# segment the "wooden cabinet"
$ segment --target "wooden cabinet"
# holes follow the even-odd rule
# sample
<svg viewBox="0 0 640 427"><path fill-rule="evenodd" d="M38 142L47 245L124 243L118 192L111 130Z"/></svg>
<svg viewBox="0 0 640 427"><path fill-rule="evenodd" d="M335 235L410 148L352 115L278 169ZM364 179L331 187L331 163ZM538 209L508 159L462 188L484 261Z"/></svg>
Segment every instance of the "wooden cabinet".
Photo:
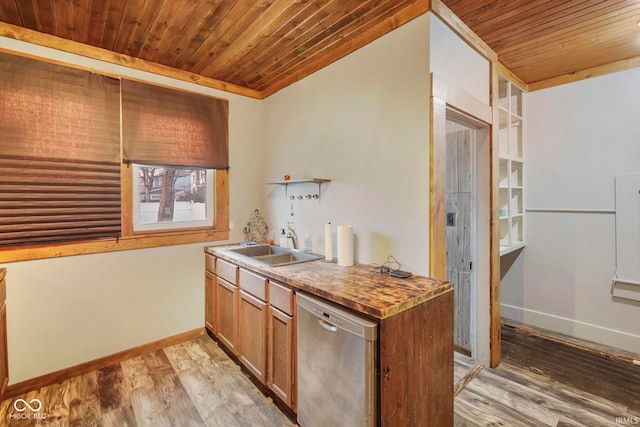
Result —
<svg viewBox="0 0 640 427"><path fill-rule="evenodd" d="M413 426L424 425L427 419L429 425L453 425L453 292L449 284L415 276L406 286L425 293L423 286L433 288L430 298L408 309L402 309L379 319L378 373L377 401L379 405L377 426ZM262 272L263 276L243 267L239 268L232 263L218 257L215 261L214 290L214 333L221 344L231 350L234 359L266 386L265 390L296 412L297 408L297 351L295 290ZM360 270L354 267L352 277L359 277L358 286L375 293L379 287L379 279L372 280L368 270ZM391 288L402 293L404 288ZM205 285L211 283L209 274Z"/></svg>
<svg viewBox="0 0 640 427"><path fill-rule="evenodd" d="M6 332L7 328L6 319L7 321L6 312L6 269L2 268L0 271L0 400L4 395L8 382L8 360L7 337Z"/></svg>
<svg viewBox="0 0 640 427"><path fill-rule="evenodd" d="M205 273L205 326L212 334L215 330L215 275L207 270Z"/></svg>
<svg viewBox="0 0 640 427"><path fill-rule="evenodd" d="M240 303L238 321L239 334L238 335L238 356L241 363L263 383L266 383L267 361L267 346L266 341L267 319L267 303L251 295L243 290L240 290Z"/></svg>
<svg viewBox="0 0 640 427"><path fill-rule="evenodd" d="M523 91L503 76L499 76L499 196L500 248L501 256L524 246L525 242L524 231L524 189L523 174L524 170L523 115Z"/></svg>
<svg viewBox="0 0 640 427"><path fill-rule="evenodd" d="M207 254L205 258L205 326L216 336L220 343L237 356L238 361L288 406L295 411L296 388L295 294L290 288L270 281L266 278L247 269L238 267L234 264Z"/></svg>
<svg viewBox="0 0 640 427"><path fill-rule="evenodd" d="M268 311L268 354L267 386L287 405L296 411L296 374L297 370L296 355L296 332L294 313L295 302L293 291L270 280L270 303Z"/></svg>

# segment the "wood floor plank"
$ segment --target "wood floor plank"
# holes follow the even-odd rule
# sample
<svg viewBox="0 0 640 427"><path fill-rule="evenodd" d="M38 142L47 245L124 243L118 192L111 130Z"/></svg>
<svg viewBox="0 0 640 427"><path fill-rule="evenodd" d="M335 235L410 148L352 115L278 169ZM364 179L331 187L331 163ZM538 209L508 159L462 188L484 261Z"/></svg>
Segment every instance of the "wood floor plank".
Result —
<svg viewBox="0 0 640 427"><path fill-rule="evenodd" d="M200 364L200 372L223 389L232 390L230 398L224 401L225 406L235 419L235 425L250 427L257 425L266 426L281 426L292 425L288 420L285 415L280 412L270 400L263 399L260 391L242 374L237 366L227 368L222 366L212 359L203 359ZM266 414L274 414L276 419L271 418Z"/></svg>
<svg viewBox="0 0 640 427"><path fill-rule="evenodd" d="M465 418L474 420L480 426L508 426L531 427L554 426L556 424L546 424L541 420L534 416L526 415L483 394L479 394L467 387L457 397L455 403L455 411L463 415Z"/></svg>
<svg viewBox="0 0 640 427"><path fill-rule="evenodd" d="M107 413L125 406L129 406L130 402L129 390L127 389L123 372L120 364L115 364L97 370L97 377L98 391L102 412Z"/></svg>
<svg viewBox="0 0 640 427"><path fill-rule="evenodd" d="M69 426L77 427L92 426L90 427L103 425L101 424L102 415L98 394L97 375L96 371L81 375L70 380L70 384L66 398L69 411Z"/></svg>
<svg viewBox="0 0 640 427"><path fill-rule="evenodd" d="M200 416L204 421L206 426L213 427L232 426L236 425L235 418L225 405L223 398L220 394L211 389L211 385L204 379L202 374L196 370L183 370L177 373L182 384L192 400Z"/></svg>
<svg viewBox="0 0 640 427"><path fill-rule="evenodd" d="M476 377L478 381L469 383L466 389L481 395L489 397L494 401L506 406L526 416L537 419L544 425L555 426L560 417L556 412L547 408L546 401L546 396L534 393L526 387L518 383L505 381L491 371L483 371Z"/></svg>
<svg viewBox="0 0 640 427"><path fill-rule="evenodd" d="M123 406L109 412L103 414L102 421L102 426L136 427L138 426L131 404Z"/></svg>
<svg viewBox="0 0 640 427"><path fill-rule="evenodd" d="M546 405L569 418L574 418L581 414L595 415L608 422L612 422L617 417L628 415L628 407L598 396L590 394L559 382L542 378L538 378L533 374L503 362L497 370L504 381L515 382L525 385L530 391L539 393L547 397ZM561 402L556 407L553 402ZM585 425L589 425L588 419Z"/></svg>
<svg viewBox="0 0 640 427"><path fill-rule="evenodd" d="M145 389L151 389L155 386L153 380L149 374L147 366L142 356L138 356L121 362L121 367L127 384L127 388L131 390L135 390L140 388Z"/></svg>
<svg viewBox="0 0 640 427"><path fill-rule="evenodd" d="M162 406L164 407L171 424L175 426L194 427L198 427L205 426L204 420L200 416L198 411L175 371L170 371L161 377L157 377L154 390L157 398Z"/></svg>
<svg viewBox="0 0 640 427"><path fill-rule="evenodd" d="M218 385L219 379L217 374L213 378L209 378L200 371L198 362L194 361L183 345L179 344L163 349L168 359L174 368L181 383L193 402L199 415L206 425L214 427L227 425L232 426L236 425L234 417L225 404L225 389ZM225 373L221 369L220 376Z"/></svg>
<svg viewBox="0 0 640 427"><path fill-rule="evenodd" d="M131 406L138 426L143 427L170 427L172 426L171 422L164 409L154 394L144 389L139 388L130 392L131 400Z"/></svg>

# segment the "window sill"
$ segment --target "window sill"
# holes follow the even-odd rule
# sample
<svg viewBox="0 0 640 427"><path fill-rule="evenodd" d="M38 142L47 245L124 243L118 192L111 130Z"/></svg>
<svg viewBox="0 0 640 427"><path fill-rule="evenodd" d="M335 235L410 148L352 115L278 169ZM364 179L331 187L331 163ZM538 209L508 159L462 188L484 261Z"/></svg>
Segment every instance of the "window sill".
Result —
<svg viewBox="0 0 640 427"><path fill-rule="evenodd" d="M116 239L102 239L80 242L62 243L27 246L0 249L0 257L5 263L10 262L43 259L65 256L111 252L127 250L150 248L164 246L229 240L229 229L220 230L216 229L199 229L197 230L175 230L150 233L146 232Z"/></svg>

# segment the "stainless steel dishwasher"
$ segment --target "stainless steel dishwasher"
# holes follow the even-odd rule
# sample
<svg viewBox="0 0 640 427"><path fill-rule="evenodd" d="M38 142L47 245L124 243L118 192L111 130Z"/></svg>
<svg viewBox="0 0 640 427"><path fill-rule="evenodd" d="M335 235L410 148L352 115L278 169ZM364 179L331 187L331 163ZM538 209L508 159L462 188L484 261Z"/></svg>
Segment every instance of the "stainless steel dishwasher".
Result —
<svg viewBox="0 0 640 427"><path fill-rule="evenodd" d="M336 305L301 293L297 294L298 419L298 423L303 427L348 426L376 426L376 405L377 329L377 324L355 315Z"/></svg>

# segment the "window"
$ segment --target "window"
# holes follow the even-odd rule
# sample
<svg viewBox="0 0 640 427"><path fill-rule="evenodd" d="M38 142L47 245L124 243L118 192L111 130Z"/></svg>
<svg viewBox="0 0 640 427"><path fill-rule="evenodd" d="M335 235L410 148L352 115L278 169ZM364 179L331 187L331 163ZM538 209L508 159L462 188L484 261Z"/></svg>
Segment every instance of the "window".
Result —
<svg viewBox="0 0 640 427"><path fill-rule="evenodd" d="M213 223L213 210L215 197L213 192L214 170L192 169L185 169L139 165L135 164L133 168L133 226L134 232L141 231L201 227L211 227Z"/></svg>
<svg viewBox="0 0 640 427"><path fill-rule="evenodd" d="M106 76L89 71L0 52L0 221L0 256L6 262L229 239L228 100Z"/></svg>
<svg viewBox="0 0 640 427"><path fill-rule="evenodd" d="M122 90L123 162L134 167L127 173L132 173L133 232L168 230L215 226L213 205L221 201L214 192L219 177L213 175L227 176L223 172L228 168L228 101L191 93L178 91L122 79Z"/></svg>

